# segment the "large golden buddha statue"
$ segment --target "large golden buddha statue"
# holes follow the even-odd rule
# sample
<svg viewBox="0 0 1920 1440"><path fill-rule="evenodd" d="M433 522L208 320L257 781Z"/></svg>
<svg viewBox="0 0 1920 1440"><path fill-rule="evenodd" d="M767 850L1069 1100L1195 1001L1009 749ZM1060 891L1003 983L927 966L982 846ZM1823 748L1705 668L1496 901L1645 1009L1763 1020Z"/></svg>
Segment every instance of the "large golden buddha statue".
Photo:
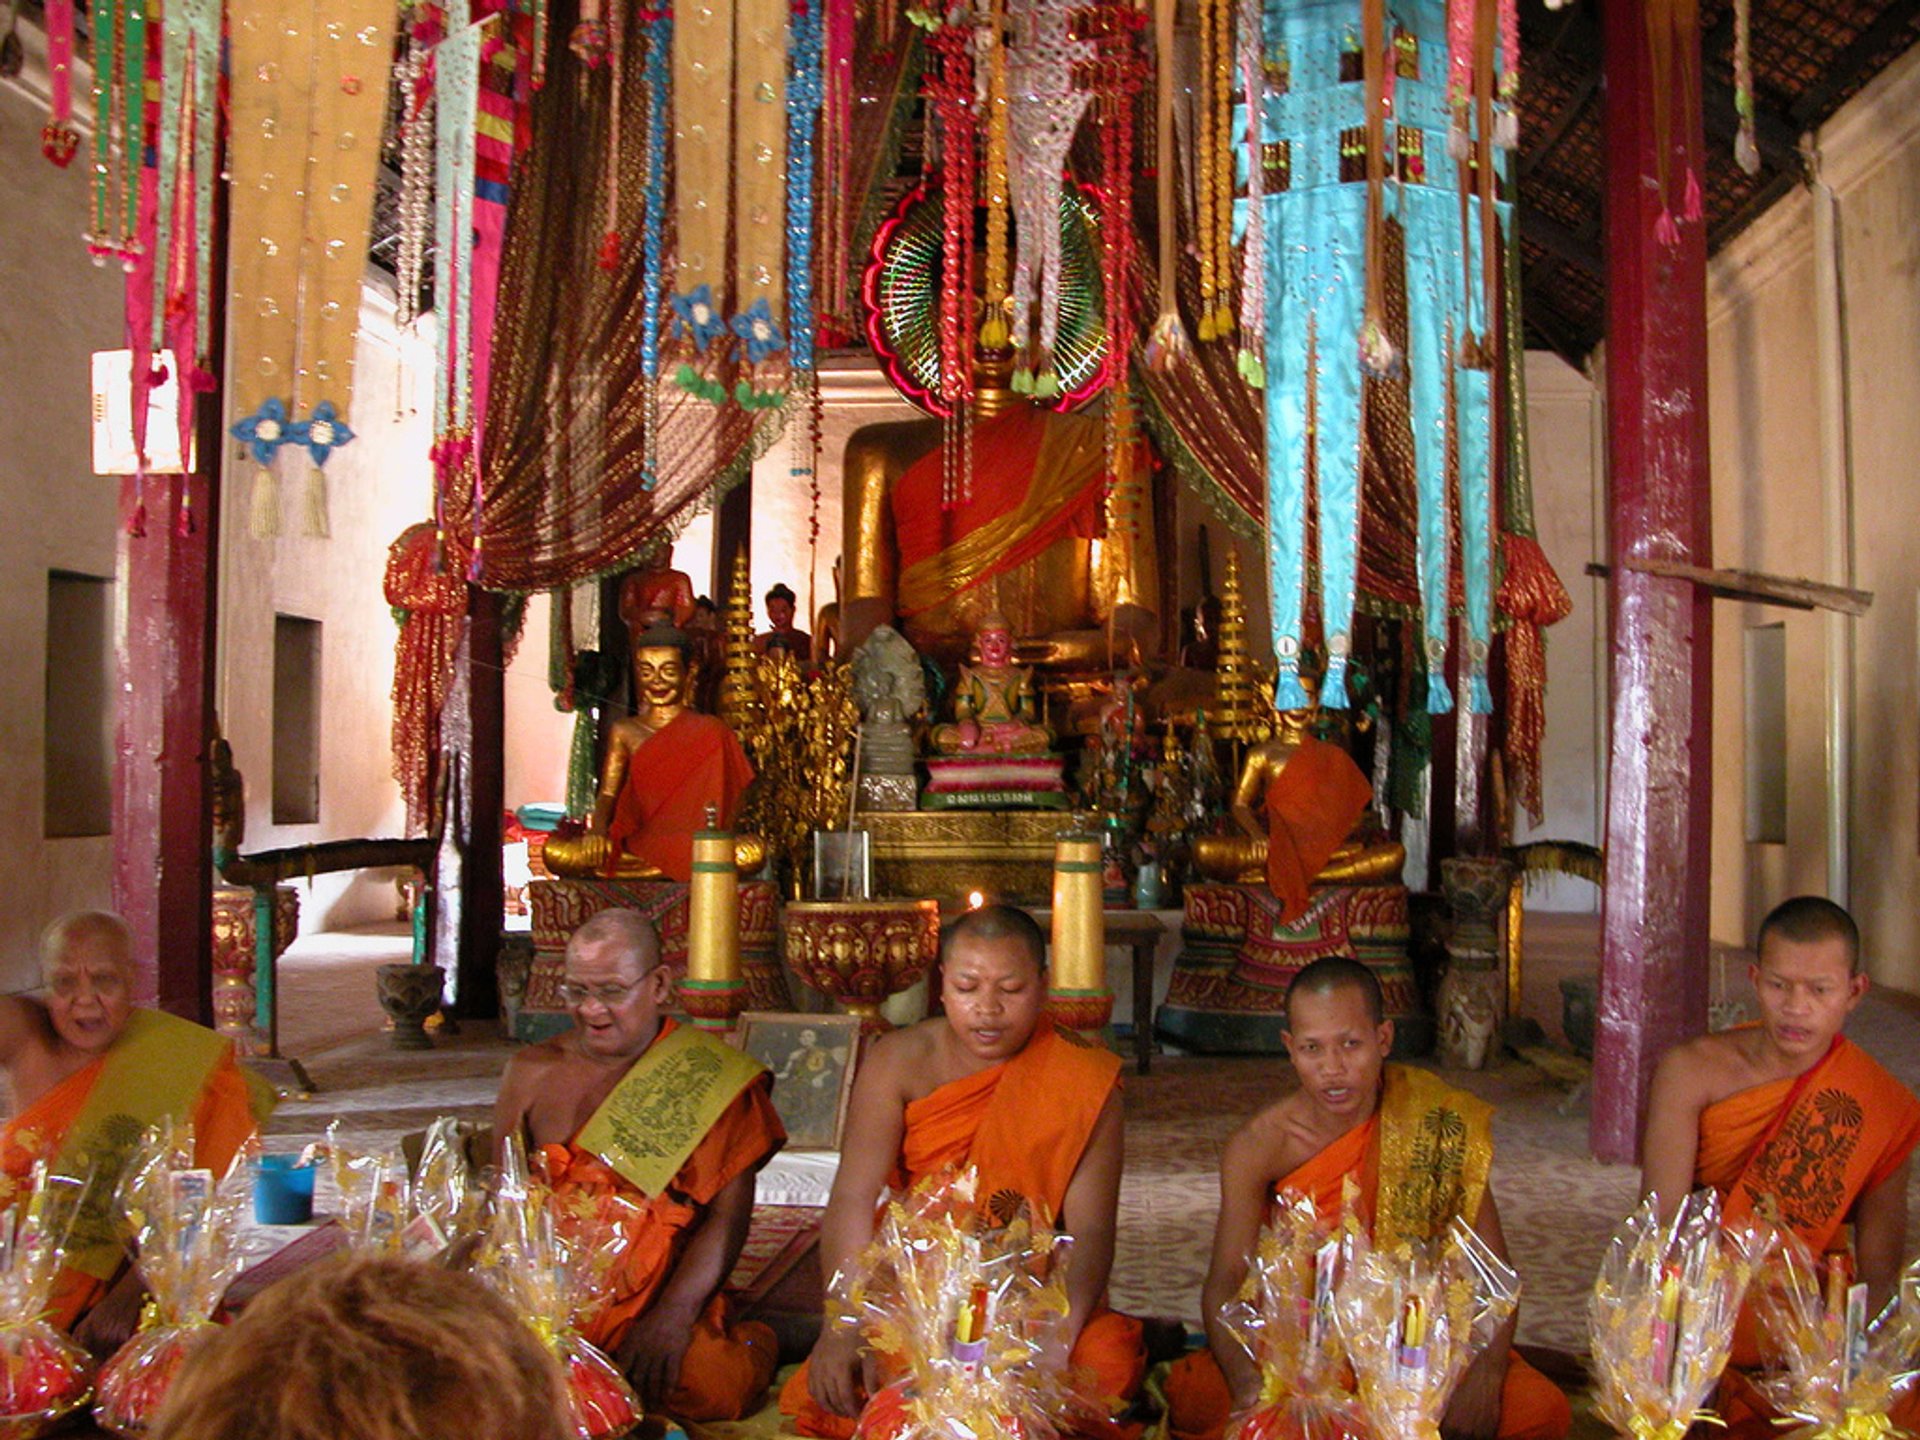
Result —
<svg viewBox="0 0 1920 1440"><path fill-rule="evenodd" d="M970 493L946 502L941 419L867 425L849 437L843 463L845 561L840 608L841 649L849 653L879 624L893 625L920 651L951 667L967 659L968 643L990 611L1003 615L1020 643L1020 659L1070 669L1104 669L1110 664L1109 631L1124 658L1156 651L1158 590L1150 505L1135 506L1141 517L1131 533L1105 526L1106 462L1101 414L1056 414L1012 393L1010 355L983 351L977 361Z"/></svg>
<svg viewBox="0 0 1920 1440"><path fill-rule="evenodd" d="M728 827L754 771L737 739L725 722L692 709L691 636L676 627L657 622L638 633L632 649L637 711L612 723L594 811L584 835L550 837L543 850L544 863L557 875L625 879L665 878L685 882L691 877L692 836L711 822ZM736 863L746 871L764 862L764 844L757 836L736 839Z"/></svg>
<svg viewBox="0 0 1920 1440"><path fill-rule="evenodd" d="M1372 787L1343 747L1314 737L1311 732L1318 706L1276 712L1273 737L1248 751L1229 808L1240 833L1197 838L1192 849L1195 866L1207 878L1223 882L1268 885L1283 904L1282 921L1290 923L1305 913L1312 888L1398 883L1406 859L1404 847L1366 824Z"/></svg>

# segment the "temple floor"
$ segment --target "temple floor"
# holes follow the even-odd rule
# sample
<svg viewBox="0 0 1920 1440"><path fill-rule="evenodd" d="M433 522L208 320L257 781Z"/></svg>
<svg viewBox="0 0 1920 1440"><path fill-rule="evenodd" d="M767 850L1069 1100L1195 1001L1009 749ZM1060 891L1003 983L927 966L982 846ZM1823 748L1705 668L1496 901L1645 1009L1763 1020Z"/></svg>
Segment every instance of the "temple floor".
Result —
<svg viewBox="0 0 1920 1440"><path fill-rule="evenodd" d="M283 963L282 1052L302 1059L319 1089L311 1098L285 1101L268 1127L273 1149L315 1140L336 1116L347 1134L365 1144L387 1143L445 1113L484 1123L510 1045L479 1024L440 1038L434 1052L395 1052L380 1031L371 967L405 956L403 937L356 932L301 940ZM1290 1071L1281 1059L1162 1056L1147 1076L1126 1075L1127 1158L1112 1287L1114 1304L1130 1312L1198 1324L1198 1296L1217 1204L1217 1166L1221 1145L1241 1118L1291 1086ZM1638 1171L1587 1157L1587 1103L1531 1064L1509 1056L1485 1072L1448 1072L1447 1079L1497 1104L1495 1188L1509 1242L1525 1286L1519 1341L1578 1354L1586 1350L1586 1296L1607 1239L1636 1197ZM1559 978L1595 969L1598 917L1541 915L1529 915L1523 1008L1558 1041ZM1849 1024L1849 1034L1911 1087L1920 1088L1920 1047L1911 1044L1920 998L1875 989ZM1745 992L1743 956L1716 959L1716 1000ZM762 1228L785 1230L792 1220L762 1209ZM755 1246L763 1258L780 1246Z"/></svg>

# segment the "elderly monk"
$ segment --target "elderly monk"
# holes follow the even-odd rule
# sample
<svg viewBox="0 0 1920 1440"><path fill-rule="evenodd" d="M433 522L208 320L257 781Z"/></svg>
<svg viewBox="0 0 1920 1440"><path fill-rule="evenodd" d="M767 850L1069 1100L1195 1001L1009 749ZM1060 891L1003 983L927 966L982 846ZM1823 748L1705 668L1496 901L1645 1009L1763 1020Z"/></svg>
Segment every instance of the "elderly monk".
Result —
<svg viewBox="0 0 1920 1440"><path fill-rule="evenodd" d="M1339 1216L1350 1177L1375 1246L1440 1237L1455 1218L1467 1219L1490 1249L1505 1259L1504 1239L1488 1177L1492 1155L1490 1107L1423 1071L1386 1063L1394 1034L1373 972L1351 959L1330 956L1305 966L1286 993L1287 1049L1301 1087L1244 1122L1228 1141L1222 1160L1221 1206L1202 1302L1209 1349L1176 1362L1168 1378L1169 1430L1176 1440L1216 1440L1229 1416L1256 1403L1262 1379L1252 1361L1220 1321L1221 1307L1237 1295L1263 1223L1281 1193L1306 1196L1329 1223ZM1572 1425L1569 1402L1557 1388L1510 1349L1511 1318L1466 1371L1443 1418L1442 1433L1451 1440L1558 1440ZM1400 1141L1418 1135L1451 1137L1433 1150Z"/></svg>
<svg viewBox="0 0 1920 1440"><path fill-rule="evenodd" d="M1022 1202L1073 1237L1066 1288L1070 1307L1065 1329L1076 1392L1102 1417L1134 1397L1145 1369L1141 1326L1106 1307L1123 1153L1118 1057L1053 1026L1043 1013L1047 992L1044 937L1031 917L1014 907L990 906L963 914L948 930L941 955L943 1015L885 1036L874 1047L855 1081L842 1157L820 1233L821 1268L826 1278L852 1263L873 1237L878 1206L889 1188L900 1192L930 1173L976 1166L983 1206L1006 1219ZM878 1440L894 1431L900 1399L851 1329L831 1327L782 1391L781 1406L806 1436L847 1437L867 1404L888 1408L866 1420L866 1433Z"/></svg>
<svg viewBox="0 0 1920 1440"><path fill-rule="evenodd" d="M127 1267L111 1200L119 1177L141 1132L164 1119L192 1121L197 1164L222 1173L273 1106L272 1089L240 1069L228 1039L191 1022L132 1003L136 980L129 930L116 915L83 911L53 922L40 945L44 999L0 995L0 1057L11 1083L16 1114L0 1134L0 1203L11 1203L28 1185L35 1162L45 1159L53 1173L92 1179L75 1221L68 1257L53 1294L51 1320L97 1350L112 1349L131 1333L145 1293Z"/></svg>
<svg viewBox="0 0 1920 1440"><path fill-rule="evenodd" d="M585 1337L613 1355L648 1405L681 1420L732 1420L752 1412L772 1375L776 1358L773 1332L756 1322L731 1323L721 1290L747 1238L756 1174L787 1138L770 1101L771 1080L764 1067L721 1041L661 1015L674 987L651 922L633 910L603 910L580 927L568 942L561 994L573 1010L574 1029L515 1055L505 1070L495 1112L496 1147L518 1132L560 1201L622 1195L639 1207L627 1253L614 1273L615 1295Z"/></svg>
<svg viewBox="0 0 1920 1440"><path fill-rule="evenodd" d="M1781 903L1762 922L1750 974L1761 1014L1760 1022L1688 1040L1668 1051L1654 1072L1643 1144L1643 1190L1658 1194L1663 1214L1671 1216L1690 1189L1709 1185L1723 1197L1723 1219L1731 1223L1758 1212L1799 1235L1816 1257L1847 1249L1844 1227L1851 1225L1854 1275L1867 1286L1868 1314L1876 1314L1891 1295L1905 1258L1907 1193L1912 1153L1920 1138L1920 1101L1840 1032L1870 984L1859 965L1859 933L1849 913L1826 899L1806 895ZM1777 1434L1767 1407L1738 1371L1760 1363L1753 1317L1748 1310L1737 1329L1730 1368L1716 1405L1735 1433L1753 1436ZM1910 1395L1892 1415L1896 1427L1920 1423L1920 1401Z"/></svg>
<svg viewBox="0 0 1920 1440"><path fill-rule="evenodd" d="M614 878L665 878L685 883L691 878L693 835L705 825L710 809L719 828L726 828L754 771L739 742L725 722L692 709L692 635L657 622L635 637L633 666L637 697L635 714L617 719L610 729L595 808L585 834L550 837L543 850L543 860L554 873L569 876L598 875ZM744 869L757 868L764 858L764 844L751 836L736 840L736 857Z"/></svg>

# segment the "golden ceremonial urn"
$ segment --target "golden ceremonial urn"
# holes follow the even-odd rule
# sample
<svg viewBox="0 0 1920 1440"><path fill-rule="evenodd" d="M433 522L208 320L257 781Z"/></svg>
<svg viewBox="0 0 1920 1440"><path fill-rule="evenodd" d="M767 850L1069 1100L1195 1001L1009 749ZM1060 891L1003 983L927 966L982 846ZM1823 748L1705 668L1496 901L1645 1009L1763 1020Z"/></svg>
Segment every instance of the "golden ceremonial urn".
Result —
<svg viewBox="0 0 1920 1440"><path fill-rule="evenodd" d="M792 972L860 1018L863 1034L891 1028L878 1008L889 997L908 988L928 972L938 953L940 933L939 906L933 898L788 902L783 911L786 961Z"/></svg>

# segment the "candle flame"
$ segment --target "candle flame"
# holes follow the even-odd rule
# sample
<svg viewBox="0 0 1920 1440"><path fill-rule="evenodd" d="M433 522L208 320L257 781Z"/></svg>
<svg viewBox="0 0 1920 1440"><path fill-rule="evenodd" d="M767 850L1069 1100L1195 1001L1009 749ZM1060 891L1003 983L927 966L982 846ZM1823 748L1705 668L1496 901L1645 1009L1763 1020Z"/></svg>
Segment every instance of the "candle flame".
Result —
<svg viewBox="0 0 1920 1440"><path fill-rule="evenodd" d="M985 897L982 892L976 889L969 892L967 901L969 910L979 910L984 904Z"/></svg>

